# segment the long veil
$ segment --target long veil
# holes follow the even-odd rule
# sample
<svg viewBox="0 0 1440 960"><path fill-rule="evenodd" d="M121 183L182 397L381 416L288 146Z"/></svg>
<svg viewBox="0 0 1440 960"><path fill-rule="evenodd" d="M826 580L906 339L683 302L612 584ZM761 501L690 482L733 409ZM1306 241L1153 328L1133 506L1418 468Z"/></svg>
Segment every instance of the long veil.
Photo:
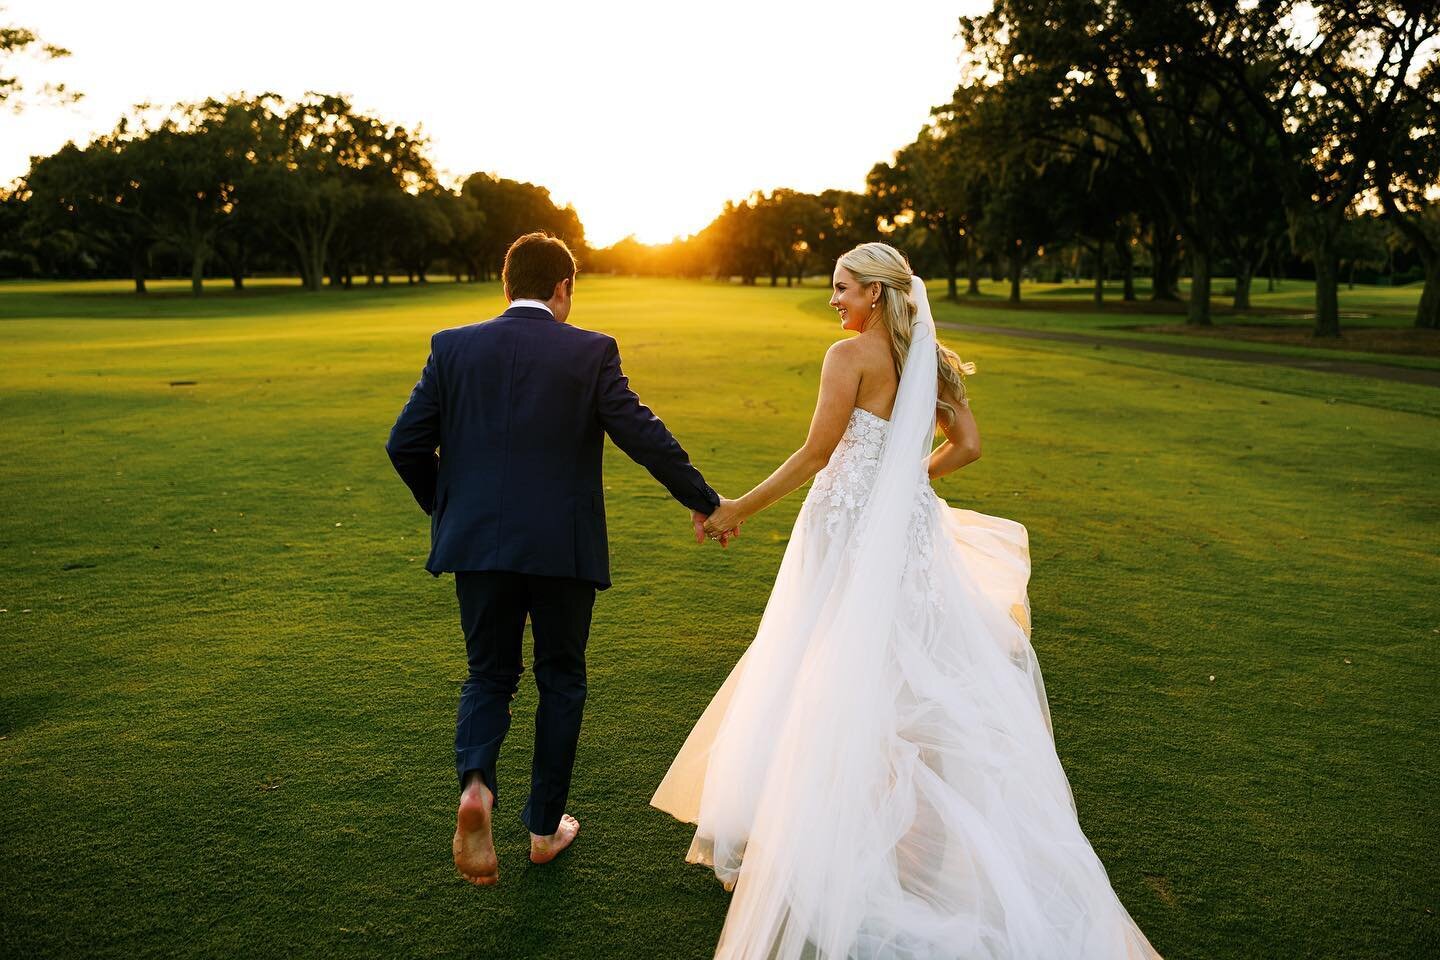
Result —
<svg viewBox="0 0 1440 960"><path fill-rule="evenodd" d="M1079 827L1069 786L1056 752L1038 663L1029 642L1027 530L1012 520L949 507L929 488L926 461L934 437L937 391L935 327L922 281L912 277L912 336L870 491L849 529L831 536L808 496L795 525L755 638L693 729L650 803L698 827L686 859L707 864L734 894L716 956L760 960L973 957L1155 958L1154 952L1113 893L1105 872Z"/></svg>
<svg viewBox="0 0 1440 960"><path fill-rule="evenodd" d="M773 931L777 956L796 955L807 941L823 955L843 954L873 869L888 851L855 849L855 839L893 837L905 824L889 824L882 833L860 820L889 805L879 796L822 810L811 809L813 798L852 794L885 785L887 717L862 705L876 700L875 682L888 646L883 639L898 615L909 522L917 487L927 481L925 462L933 441L937 392L935 328L922 279L913 277L910 291L917 308L878 472L853 533L853 549L839 551L818 569L798 521L755 640L699 723L651 803L699 827L689 859L713 864L721 880L736 889L727 931L740 913L751 943L758 928ZM758 778L768 777L771 758L786 757L782 792L767 791L764 809L754 809ZM810 871L791 872L795 863L849 862L854 868L822 879ZM784 686L740 683L742 676L757 671L788 678ZM788 889L791 896L778 902L749 896L749 891ZM740 687L750 697L732 698ZM728 955L723 936L719 955Z"/></svg>

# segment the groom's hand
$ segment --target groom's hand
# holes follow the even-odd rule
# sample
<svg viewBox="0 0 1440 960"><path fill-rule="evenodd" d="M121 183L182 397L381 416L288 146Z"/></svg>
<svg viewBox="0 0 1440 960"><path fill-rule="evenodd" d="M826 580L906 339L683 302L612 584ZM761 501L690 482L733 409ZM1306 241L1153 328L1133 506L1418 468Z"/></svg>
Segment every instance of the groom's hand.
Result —
<svg viewBox="0 0 1440 960"><path fill-rule="evenodd" d="M697 544L703 543L707 535L705 527L708 515L692 510L692 526ZM714 539L723 547L727 546L730 540L738 537L739 530L738 525L734 528L720 532Z"/></svg>

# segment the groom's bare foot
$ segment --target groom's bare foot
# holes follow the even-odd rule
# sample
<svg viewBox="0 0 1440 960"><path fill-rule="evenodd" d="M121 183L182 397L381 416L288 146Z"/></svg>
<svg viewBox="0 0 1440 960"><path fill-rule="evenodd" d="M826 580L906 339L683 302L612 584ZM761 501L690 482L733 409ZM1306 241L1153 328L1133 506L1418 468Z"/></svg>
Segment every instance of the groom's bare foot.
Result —
<svg viewBox="0 0 1440 960"><path fill-rule="evenodd" d="M494 797L479 777L470 781L462 795L457 814L457 823L452 845L455 865L466 880L478 886L493 885L498 882L498 861L494 847L491 826L491 814Z"/></svg>
<svg viewBox="0 0 1440 960"><path fill-rule="evenodd" d="M573 842L579 830L579 823L572 815L563 814L556 833L548 836L542 836L532 833L530 859L533 863L542 864L550 862Z"/></svg>

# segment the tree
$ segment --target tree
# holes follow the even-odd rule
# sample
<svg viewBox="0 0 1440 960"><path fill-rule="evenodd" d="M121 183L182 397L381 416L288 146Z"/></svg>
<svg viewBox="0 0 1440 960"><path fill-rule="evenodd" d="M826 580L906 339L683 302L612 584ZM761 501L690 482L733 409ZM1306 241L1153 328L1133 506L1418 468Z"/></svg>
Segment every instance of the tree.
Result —
<svg viewBox="0 0 1440 960"><path fill-rule="evenodd" d="M129 150L144 158L141 164L146 172L141 185L151 197L150 227L156 239L180 252L189 262L192 294L202 294L205 264L217 250L218 238L229 223L236 202L235 186L245 162L244 157L228 151L219 130L211 125L211 119L195 109L162 123L160 128L133 142Z"/></svg>
<svg viewBox="0 0 1440 960"><path fill-rule="evenodd" d="M755 212L756 242L772 286L777 286L779 276L784 274L787 286L803 278L803 273L825 224L825 210L816 196L785 188L777 188L766 194L756 191L748 202Z"/></svg>
<svg viewBox="0 0 1440 960"><path fill-rule="evenodd" d="M1004 165L992 179L984 214L978 226L981 235L988 238L991 247L1001 253L1010 287L1009 301L1017 304L1021 299L1021 285L1025 267L1048 242L1059 237L1063 225L1057 218L1057 200L1068 195L1071 185L1067 170L1060 166L1031 163L1019 157Z"/></svg>
<svg viewBox="0 0 1440 960"><path fill-rule="evenodd" d="M1185 236L1192 277L1187 323L1210 324L1210 285L1221 229L1216 184L1226 176L1220 159L1229 109L1196 67L1207 50L1222 47L1236 26L1233 4L1201 0L1165 5L1129 0L1000 0L989 14L960 20L971 56L968 70L999 77L1025 107L1015 113L1021 136L1063 154L1085 155L1104 163L1119 162L1135 177L1143 180L1159 208L1154 217L1158 290L1169 292L1168 262L1173 225Z"/></svg>
<svg viewBox="0 0 1440 960"><path fill-rule="evenodd" d="M546 188L531 183L516 181L477 171L462 183L461 192L483 215L483 225L473 237L467 258L473 257L479 264L482 277L500 273L505 252L513 241L524 233L546 231L565 241L578 256L583 256L586 249L583 226L573 208L556 206Z"/></svg>
<svg viewBox="0 0 1440 960"><path fill-rule="evenodd" d="M891 162L876 164L867 177L867 192L889 222L914 222L925 227L938 249L948 282L948 298L958 299L957 279L959 264L970 250L979 205L974 166L966 163L963 118L970 103L958 90L955 103L938 110L941 118L922 128L914 142L898 151Z"/></svg>
<svg viewBox="0 0 1440 960"><path fill-rule="evenodd" d="M1303 6L1294 2L1262 3L1243 9L1241 23L1224 53L1207 58L1207 75L1234 109L1254 112L1261 124L1235 123L1229 129L1253 151L1276 148L1284 159L1277 167L1294 236L1302 239L1316 272L1316 337L1334 337L1340 334L1338 299L1339 246L1351 209L1377 169L1386 169L1411 133L1410 124L1427 115L1433 124L1437 82L1433 61L1440 22L1433 0L1314 0Z"/></svg>
<svg viewBox="0 0 1440 960"><path fill-rule="evenodd" d="M763 225L752 197L740 202L726 201L720 215L698 235L706 249L711 253L713 269L717 277L739 276L744 284L753 285L769 263L769 249L763 231Z"/></svg>
<svg viewBox="0 0 1440 960"><path fill-rule="evenodd" d="M266 119L262 150L258 155L257 185L265 198L267 219L292 248L306 289L320 290L329 265L344 273L331 248L348 213L364 202L367 189L399 188L416 191L435 177L423 153L424 141L403 128L356 112L345 97L310 93L295 104L284 105Z"/></svg>
<svg viewBox="0 0 1440 960"><path fill-rule="evenodd" d="M844 190L832 189L821 192L817 197L821 213L820 223L814 237L813 256L828 269L844 253L861 243L876 239L878 235L876 228L878 218L872 199L864 194Z"/></svg>
<svg viewBox="0 0 1440 960"><path fill-rule="evenodd" d="M24 107L25 86L15 72L15 59L38 45L40 59L55 60L71 56L70 51L48 43L41 43L37 35L29 29L13 26L0 26L0 105L8 106L13 112L21 112ZM67 90L63 83L54 84L46 83L39 92L38 99L43 102L62 103L73 103L82 98L83 94ZM4 12L4 7L0 5L0 13Z"/></svg>
<svg viewBox="0 0 1440 960"><path fill-rule="evenodd" d="M400 193L402 218L397 223L396 259L404 269L410 282L428 283L427 273L432 265L445 254L453 237L453 231L446 207L455 197L443 188L433 187L417 194Z"/></svg>
<svg viewBox="0 0 1440 960"><path fill-rule="evenodd" d="M66 234L128 266L137 293L145 293L150 254L157 241L152 213L153 197L144 185L152 179L146 165L154 156L136 148L122 122L112 134L98 138L84 149L68 144L52 155L36 161L24 180L31 214L27 225L35 235Z"/></svg>
<svg viewBox="0 0 1440 960"><path fill-rule="evenodd" d="M1392 145L1384 151L1374 173L1374 184L1387 218L1420 258L1424 271L1423 287L1415 318L1415 326L1428 329L1440 329L1440 206L1435 202L1440 193L1440 90L1440 61L1432 57L1420 70L1415 80L1414 91L1394 127Z"/></svg>

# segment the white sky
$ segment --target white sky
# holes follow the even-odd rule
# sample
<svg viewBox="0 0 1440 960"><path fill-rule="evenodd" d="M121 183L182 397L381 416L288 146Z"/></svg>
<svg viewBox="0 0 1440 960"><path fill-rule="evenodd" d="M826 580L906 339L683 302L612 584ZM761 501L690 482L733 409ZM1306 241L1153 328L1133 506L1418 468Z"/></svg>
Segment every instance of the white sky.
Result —
<svg viewBox="0 0 1440 960"><path fill-rule="evenodd" d="M652 243L697 231L717 214L725 199L779 186L814 191L834 187L860 190L870 167L913 139L934 104L947 101L958 81L957 17L988 8L988 0L731 0L725 3L540 0L528 3L257 0L237 5L188 0L1 0L0 22L32 28L43 41L71 49L71 58L18 67L30 87L57 80L86 94L74 107L31 106L18 115L0 111L0 181L7 182L28 170L28 158L108 130L130 105L269 91L295 97L307 90L349 93L357 108L428 133L431 159L454 177L481 170L547 186L558 201L574 204L594 245L605 245L631 232Z"/></svg>

